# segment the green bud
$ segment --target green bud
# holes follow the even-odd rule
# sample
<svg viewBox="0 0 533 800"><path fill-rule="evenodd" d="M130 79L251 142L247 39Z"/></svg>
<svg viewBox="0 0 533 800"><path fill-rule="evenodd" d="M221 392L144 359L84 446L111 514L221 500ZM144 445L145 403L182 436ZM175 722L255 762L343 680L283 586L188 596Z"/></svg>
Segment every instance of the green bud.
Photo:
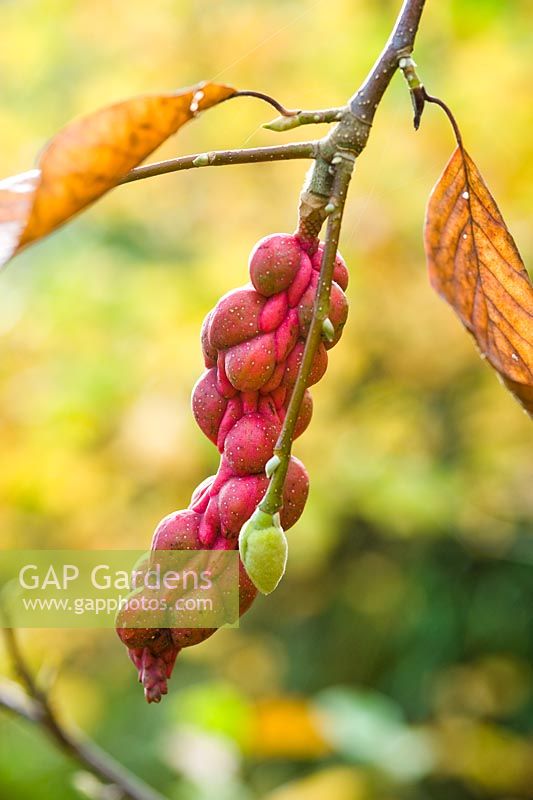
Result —
<svg viewBox="0 0 533 800"><path fill-rule="evenodd" d="M323 321L322 328L322 332L327 341L330 342L334 340L335 332L333 324L329 318L327 318Z"/></svg>
<svg viewBox="0 0 533 800"><path fill-rule="evenodd" d="M285 117L283 116L278 117L267 123L263 123L261 126L262 128L276 132L284 132L300 126L302 124L298 115Z"/></svg>
<svg viewBox="0 0 533 800"><path fill-rule="evenodd" d="M277 455L273 455L265 465L265 470L266 476L270 479L277 469L281 462L281 458Z"/></svg>
<svg viewBox="0 0 533 800"><path fill-rule="evenodd" d="M284 574L286 565L288 549L287 540L284 532L279 523L279 515L269 515L257 508L250 519L243 525L239 537L239 546L240 556L247 573L258 590L265 595L271 593L277 586Z"/></svg>
<svg viewBox="0 0 533 800"><path fill-rule="evenodd" d="M193 166L197 167L208 166L209 164L209 155L206 153L197 156L192 162Z"/></svg>

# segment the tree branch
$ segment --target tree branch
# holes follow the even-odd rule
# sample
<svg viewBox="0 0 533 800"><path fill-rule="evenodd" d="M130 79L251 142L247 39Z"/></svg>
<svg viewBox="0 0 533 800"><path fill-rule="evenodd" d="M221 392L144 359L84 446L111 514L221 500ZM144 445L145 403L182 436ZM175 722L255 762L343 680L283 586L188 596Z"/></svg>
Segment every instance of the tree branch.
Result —
<svg viewBox="0 0 533 800"><path fill-rule="evenodd" d="M104 782L113 784L120 789L122 795L130 800L166 800L161 795L127 770L93 742L67 729L61 722L51 704L47 694L38 687L22 654L12 628L3 628L6 646L14 668L26 691L8 681L0 682L0 707L42 727L64 752L70 756Z"/></svg>
<svg viewBox="0 0 533 800"><path fill-rule="evenodd" d="M317 147L317 142L303 142L301 143L289 143L282 145L249 149L240 149L221 151L213 151L200 154L195 154L146 165L135 168L119 181L118 185L127 183L147 178L198 167L211 166L224 166L238 164L247 164L297 159L312 159L316 157Z"/></svg>
<svg viewBox="0 0 533 800"><path fill-rule="evenodd" d="M404 0L394 28L384 49L364 82L342 112L340 121L318 144L318 153L309 182L304 186L300 199L298 233L304 241L317 237L325 219L329 217L320 275L310 328L306 340L304 353L281 432L273 453L279 460L271 477L267 491L259 506L260 511L273 514L280 510L283 500L283 489L289 462L295 428L313 361L323 333L323 325L328 313L333 272L346 196L356 156L360 154L366 145L375 112L401 59L411 55L425 0ZM308 111L305 122L312 122Z"/></svg>
<svg viewBox="0 0 533 800"><path fill-rule="evenodd" d="M376 109L384 94L399 63L400 58L411 55L424 6L426 0L404 0L393 30L385 47L362 85L349 101L349 107L352 114L371 123Z"/></svg>
<svg viewBox="0 0 533 800"><path fill-rule="evenodd" d="M340 148L347 149L359 154L366 144L374 114L388 86L401 58L411 55L425 0L405 0L392 33L384 49L364 82L345 107L310 111L290 112L290 116L286 116L266 124L267 128L281 131L307 124L339 121L338 125L323 139L315 142L290 143L268 147L219 151L196 154L138 167L130 171L117 185L123 184L146 178L203 166L222 166L296 159L316 159L319 155L329 163ZM317 190L311 183L309 191ZM322 191L323 196L327 196L330 191ZM241 94L260 94L245 92Z"/></svg>

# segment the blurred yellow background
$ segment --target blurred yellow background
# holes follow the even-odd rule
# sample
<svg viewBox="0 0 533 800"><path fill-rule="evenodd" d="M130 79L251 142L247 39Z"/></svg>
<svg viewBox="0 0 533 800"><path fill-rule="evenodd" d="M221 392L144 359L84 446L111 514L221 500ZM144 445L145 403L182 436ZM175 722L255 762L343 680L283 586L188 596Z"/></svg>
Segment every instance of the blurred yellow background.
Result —
<svg viewBox="0 0 533 800"><path fill-rule="evenodd" d="M316 388L313 424L294 449L309 469L312 489L306 512L290 536L289 568L276 594L257 601L237 630L225 631L180 656L169 697L160 707L146 707L125 651L112 632L27 631L21 638L33 665L56 674L53 693L64 714L174 800L364 800L533 797L533 571L531 438L528 419L477 354L458 321L428 286L421 240L425 201L453 149L453 134L438 108L429 107L416 134L407 90L397 75L376 116L371 138L356 167L340 246L351 271L349 322L323 382ZM161 516L188 504L192 490L217 464L217 453L196 427L189 409L189 391L202 369L199 339L201 320L222 293L247 281L247 256L256 240L273 231L293 231L305 162L195 170L120 187L67 227L18 257L0 277L0 432L0 526L3 548L143 548ZM343 103L362 81L388 35L400 3L392 0L105 0L4 0L0 5L0 176L29 169L47 138L75 116L135 94L171 89L210 79L271 93L288 107L318 108ZM527 263L531 264L533 177L531 58L533 10L527 0L428 0L414 55L427 88L453 106L468 149L487 181ZM86 797L96 787L32 728L1 715L0 794L13 800ZM265 145L319 136L325 127L275 135L259 126L274 115L258 101L241 98L204 114L158 151L156 159L208 149Z"/></svg>

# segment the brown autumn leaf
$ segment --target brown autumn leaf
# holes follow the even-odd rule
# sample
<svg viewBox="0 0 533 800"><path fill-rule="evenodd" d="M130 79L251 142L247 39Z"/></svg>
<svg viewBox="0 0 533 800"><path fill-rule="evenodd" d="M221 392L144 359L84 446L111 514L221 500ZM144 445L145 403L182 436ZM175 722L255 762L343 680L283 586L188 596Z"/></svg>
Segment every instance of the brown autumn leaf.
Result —
<svg viewBox="0 0 533 800"><path fill-rule="evenodd" d="M224 85L206 83L168 94L136 97L104 108L69 124L53 137L40 156L37 169L0 181L0 267L25 246L49 233L115 186L123 177L184 124L197 114L235 94L237 90Z"/></svg>
<svg viewBox="0 0 533 800"><path fill-rule="evenodd" d="M476 166L464 149L458 146L433 190L427 208L425 231L425 246L431 285L453 308L467 329L474 337L482 355L497 371L508 388L517 397L529 414L533 416L533 287L514 241L493 198Z"/></svg>

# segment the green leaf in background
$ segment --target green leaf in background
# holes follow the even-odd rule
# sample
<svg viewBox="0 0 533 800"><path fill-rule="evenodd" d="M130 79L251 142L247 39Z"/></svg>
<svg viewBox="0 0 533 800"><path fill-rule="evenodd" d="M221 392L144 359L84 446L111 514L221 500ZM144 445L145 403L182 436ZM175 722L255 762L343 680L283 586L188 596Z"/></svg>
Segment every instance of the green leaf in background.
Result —
<svg viewBox="0 0 533 800"><path fill-rule="evenodd" d="M424 732L413 730L406 724L400 707L386 696L373 692L358 691L345 688L332 688L319 693L315 702L322 724L324 735L337 750L349 760L374 765L399 780L417 780L430 771L434 760L430 741Z"/></svg>

